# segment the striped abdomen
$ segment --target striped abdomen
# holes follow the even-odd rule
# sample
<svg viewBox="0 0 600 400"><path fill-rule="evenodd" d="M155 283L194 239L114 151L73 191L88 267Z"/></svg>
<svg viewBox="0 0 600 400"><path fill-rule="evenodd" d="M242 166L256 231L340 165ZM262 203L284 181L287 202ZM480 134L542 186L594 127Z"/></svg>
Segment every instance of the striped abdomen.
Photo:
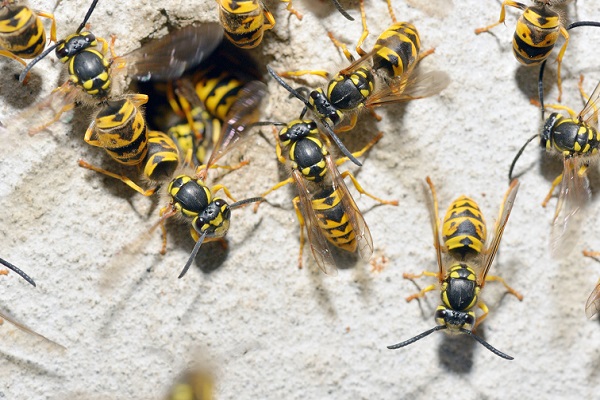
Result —
<svg viewBox="0 0 600 400"><path fill-rule="evenodd" d="M268 19L262 4L257 0L219 0L219 18L228 39L238 47L249 49L257 46L262 40L264 31L273 27L273 24Z"/></svg>
<svg viewBox="0 0 600 400"><path fill-rule="evenodd" d="M374 71L385 70L389 77L399 76L412 69L418 57L421 45L419 35L414 25L406 22L397 22L392 25L379 36L374 47L376 52L373 56L373 67Z"/></svg>
<svg viewBox="0 0 600 400"><path fill-rule="evenodd" d="M31 59L41 54L45 46L46 41L46 37L43 25L41 20L30 8L23 6L18 6L12 7L6 6L3 13L0 9L0 48L1 48L19 57L26 59Z"/></svg>
<svg viewBox="0 0 600 400"><path fill-rule="evenodd" d="M243 85L241 81L231 74L220 70L214 65L204 70L200 71L194 75L193 80L196 92L208 112L213 116L223 121L232 105L237 100L238 94Z"/></svg>
<svg viewBox="0 0 600 400"><path fill-rule="evenodd" d="M179 152L176 143L167 135L159 131L148 131L148 148L146 161L144 167L144 175L149 179L153 181L163 181L171 178L179 163Z"/></svg>
<svg viewBox="0 0 600 400"><path fill-rule="evenodd" d="M340 248L353 253L357 250L357 246L356 235L341 202L341 194L339 190L329 187L324 189L313 198L311 202L318 220L318 223L328 241Z"/></svg>
<svg viewBox="0 0 600 400"><path fill-rule="evenodd" d="M517 22L516 29L513 39L513 52L518 61L523 65L532 66L537 65L544 61L549 55L553 48L558 38L560 29L560 23L558 14L546 6L542 5L527 8Z"/></svg>
<svg viewBox="0 0 600 400"><path fill-rule="evenodd" d="M584 122L580 122L563 116L557 113L552 113L546 120L541 137L541 145L548 150L554 150L560 152L564 157L592 155L597 153L600 146L600 137L597 130Z"/></svg>
<svg viewBox="0 0 600 400"><path fill-rule="evenodd" d="M442 232L444 244L450 253L454 253L463 259L470 254L479 254L483 249L486 238L486 228L484 220L480 210L475 201L463 195L454 201L450 206L444 218Z"/></svg>
<svg viewBox="0 0 600 400"><path fill-rule="evenodd" d="M97 140L89 144L103 147L111 157L120 163L127 165L136 165L140 164L147 154L147 125L141 111L128 99L114 101L108 101L106 106L97 115L95 119L95 136Z"/></svg>

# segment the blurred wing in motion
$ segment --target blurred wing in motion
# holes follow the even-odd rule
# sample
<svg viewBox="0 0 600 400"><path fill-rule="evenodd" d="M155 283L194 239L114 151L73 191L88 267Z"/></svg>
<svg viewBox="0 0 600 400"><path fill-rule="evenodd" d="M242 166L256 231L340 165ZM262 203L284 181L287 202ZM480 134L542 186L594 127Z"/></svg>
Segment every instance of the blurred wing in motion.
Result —
<svg viewBox="0 0 600 400"><path fill-rule="evenodd" d="M590 319L596 314L600 311L600 280L587 300L585 308L586 316Z"/></svg>
<svg viewBox="0 0 600 400"><path fill-rule="evenodd" d="M435 187L429 177L427 177L426 182L429 187L431 194L431 200L427 203L430 216L430 221L432 226L433 240L433 244L436 251L436 254L438 266L438 278L441 283L445 277L446 273L442 259L442 247L440 242L439 217L438 204L436 192Z"/></svg>
<svg viewBox="0 0 600 400"><path fill-rule="evenodd" d="M600 81L595 88L593 93L589 98L581 112L579 113L578 118L579 122L583 122L591 126L596 129L598 129L598 102L600 98Z"/></svg>
<svg viewBox="0 0 600 400"><path fill-rule="evenodd" d="M445 72L439 71L422 72L416 71L410 74L405 74L392 80L388 86L373 94L365 103L365 107L376 107L388 104L403 102L429 97L438 94L448 86L450 82L450 78Z"/></svg>
<svg viewBox="0 0 600 400"><path fill-rule="evenodd" d="M21 331L36 338L40 340L51 348L65 350L67 349L65 347L57 343L34 331L33 330L9 317L5 314L0 312L0 318L8 322L13 325Z"/></svg>
<svg viewBox="0 0 600 400"><path fill-rule="evenodd" d="M182 76L184 72L198 65L212 53L222 40L223 30L219 23L205 23L199 26L190 25L172 32L161 38L150 42L124 56L124 61L127 65L127 74L141 81L162 81L176 79Z"/></svg>

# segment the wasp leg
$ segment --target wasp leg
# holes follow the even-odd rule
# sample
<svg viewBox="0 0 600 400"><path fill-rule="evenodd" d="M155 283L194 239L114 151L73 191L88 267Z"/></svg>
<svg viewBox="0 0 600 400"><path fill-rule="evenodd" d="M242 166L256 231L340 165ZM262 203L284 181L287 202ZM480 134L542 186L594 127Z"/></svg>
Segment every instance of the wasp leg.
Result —
<svg viewBox="0 0 600 400"><path fill-rule="evenodd" d="M78 162L80 167L95 171L121 181L139 193L147 197L155 193L156 188L145 190L138 185L129 178L125 176L116 174L112 172L103 169L92 165L81 159Z"/></svg>
<svg viewBox="0 0 600 400"><path fill-rule="evenodd" d="M72 102L63 106L61 109L57 111L52 119L45 123L39 126L32 128L30 128L28 132L30 136L32 136L44 130L59 120L64 112L71 110L75 107L75 103ZM52 91L68 91L72 90L72 84L69 80L62 85ZM42 107L50 107L50 105L46 104Z"/></svg>
<svg viewBox="0 0 600 400"><path fill-rule="evenodd" d="M562 36L563 36L565 40L557 57L557 85L559 94L558 95L558 102L562 101L561 100L562 94L562 84L561 73L562 61L569 42L569 35L566 29L560 24L560 32Z"/></svg>
<svg viewBox="0 0 600 400"><path fill-rule="evenodd" d="M600 257L600 252L596 251L588 251L584 250L583 253L584 256L589 257L594 257L592 258Z"/></svg>
<svg viewBox="0 0 600 400"><path fill-rule="evenodd" d="M286 10L297 17L299 19L297 20L302 20L303 16L303 15L293 8L292 4L292 0L279 0L282 2L287 3ZM271 29L272 27L270 28L265 28L267 29ZM273 26L274 24L274 19L273 21ZM271 17L272 19L272 15L271 13Z"/></svg>
<svg viewBox="0 0 600 400"><path fill-rule="evenodd" d="M353 184L359 193L363 194L369 197L382 204L392 205L397 206L398 204L398 200L384 200L369 193L365 191L350 171L346 171L341 174L341 178L349 177L351 180Z"/></svg>
<svg viewBox="0 0 600 400"><path fill-rule="evenodd" d="M369 31L367 27L366 19L366 15L364 5L364 0L359 0L359 6L361 15L362 27L362 32L361 36L358 41L355 49L358 55L361 57L368 53L362 49L362 45L364 41L369 35Z"/></svg>
<svg viewBox="0 0 600 400"><path fill-rule="evenodd" d="M556 187L562 182L563 174L561 173L560 175L555 178L547 195L543 201L542 203L542 207L546 207L546 206L552 195Z"/></svg>
<svg viewBox="0 0 600 400"><path fill-rule="evenodd" d="M297 77L305 75L313 75L322 77L328 80L329 74L327 71L321 70L298 70L296 71L288 71L278 74L282 77L288 78Z"/></svg>
<svg viewBox="0 0 600 400"><path fill-rule="evenodd" d="M579 90L581 95L585 102L589 101L589 96L585 91L583 88L584 75L580 75L580 79L578 83ZM594 111L593 116L593 120L594 126L598 126L598 109L597 104L594 102L591 104Z"/></svg>
<svg viewBox="0 0 600 400"><path fill-rule="evenodd" d="M432 48L430 49L419 53L417 58L416 63L420 62L421 60L430 55L434 53L435 53L435 48Z"/></svg>
<svg viewBox="0 0 600 400"><path fill-rule="evenodd" d="M237 201L231 194L228 188L225 186L221 184L217 184L219 185L216 185L211 188L211 192L213 195L213 196L220 190L222 190L229 199L234 202L238 202Z"/></svg>
<svg viewBox="0 0 600 400"><path fill-rule="evenodd" d="M0 56L4 56L12 59L17 61L23 65L23 66L27 66L27 63L21 58L15 55L10 52L4 50L0 50Z"/></svg>
<svg viewBox="0 0 600 400"><path fill-rule="evenodd" d="M389 13L393 23L396 23L397 21L395 14L392 7L391 0L386 0L387 4L388 10Z"/></svg>
<svg viewBox="0 0 600 400"><path fill-rule="evenodd" d="M336 133L341 132L346 132L351 130L355 127L358 118L357 113L353 113L350 120L349 124L344 126L336 127L335 131ZM380 117L376 114L375 113L376 119L381 120L381 117Z"/></svg>
<svg viewBox="0 0 600 400"><path fill-rule="evenodd" d="M497 276L491 276L487 275L485 279L485 282L492 281L494 281L502 283L508 292L509 293L515 296L519 301L523 301L523 296L507 284L505 280L501 277Z"/></svg>
<svg viewBox="0 0 600 400"><path fill-rule="evenodd" d="M489 310L486 304L482 301L480 301L477 306L482 310L483 314L477 318L477 319L472 329L472 332L476 331L477 327L486 319L489 314Z"/></svg>
<svg viewBox="0 0 600 400"><path fill-rule="evenodd" d="M356 157L360 157L367 151L371 148L383 137L383 133L379 131L379 134L368 143L360 150L356 152L352 153L352 154L356 159ZM339 166L348 161L349 161L349 157L342 157L336 160L336 166Z"/></svg>
<svg viewBox="0 0 600 400"><path fill-rule="evenodd" d="M510 0L506 0L502 3L500 16L498 22L482 28L475 29L475 34L480 34L486 32L500 24L505 21L505 7L509 6L512 7L517 8L524 11L527 7L526 5Z"/></svg>
<svg viewBox="0 0 600 400"><path fill-rule="evenodd" d="M417 293L406 297L406 301L409 302L415 299L424 297L427 292L434 290L438 287L435 283L424 288ZM420 278L424 276L439 278L438 273L427 271L423 271L422 273L418 274L403 273L403 278L405 279L412 280Z"/></svg>
<svg viewBox="0 0 600 400"><path fill-rule="evenodd" d="M334 37L332 32L328 31L327 34L334 45L342 51L347 59L351 63L355 61L354 57L349 51L346 45L338 40Z"/></svg>
<svg viewBox="0 0 600 400"><path fill-rule="evenodd" d="M38 16L46 18L50 20L51 20L50 35L50 41L52 42L56 42L57 40L56 31L57 31L55 18L54 14L41 11L35 10L35 12Z"/></svg>

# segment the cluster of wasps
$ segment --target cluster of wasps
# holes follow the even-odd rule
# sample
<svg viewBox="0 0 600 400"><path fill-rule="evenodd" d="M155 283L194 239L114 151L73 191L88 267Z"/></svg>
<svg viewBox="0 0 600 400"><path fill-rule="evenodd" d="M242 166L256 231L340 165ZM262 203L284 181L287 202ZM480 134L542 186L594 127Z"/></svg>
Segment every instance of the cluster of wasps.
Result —
<svg viewBox="0 0 600 400"><path fill-rule="evenodd" d="M260 120L261 106L268 93L263 73L254 71L240 75L216 61L229 53L222 38L245 50L257 47L276 21L262 1L217 0L220 23L207 23L180 28L125 55L115 54L115 36L108 40L96 36L85 27L99 1L94 0L75 33L57 42L55 20L51 13L37 12L17 0L0 1L0 54L26 65L19 79L24 83L34 65L54 51L58 59L68 66L69 79L36 104L24 110L11 121L16 126L26 122L32 135L41 132L61 119L62 114L83 103L96 113L83 138L86 143L104 149L117 163L138 168L146 184L140 185L130 178L80 160L78 165L119 180L146 197L161 189L167 199L152 230L161 227L163 240L162 254L166 251L166 219L176 216L188 223L195 245L178 278L184 277L204 242L223 239L230 228L231 211L253 202L258 206L271 192L293 182L299 192L293 203L301 228L298 266L302 266L305 231L315 263L326 275L338 273L338 251L354 254L366 261L373 255L373 241L366 222L343 180L348 176L357 190L382 204L397 205L396 200L384 200L364 190L350 171L340 173L337 167L347 161L362 165L358 158L378 142L380 134L357 152L349 151L337 133L354 130L360 112L387 105L433 96L444 90L450 80L443 71L422 71L420 61L434 52L422 49L420 36L414 23L398 22L388 1L392 24L378 37L372 50L366 51L361 47L368 34L363 1L359 2L364 33L355 47L357 58L330 33L330 40L342 50L350 65L334 74L323 89L294 88L285 80L309 73L326 76L318 71L291 71L279 73L267 65L269 76L302 104L297 116L287 122ZM440 225L437 196L431 179L426 180L431 193L430 210L438 271L403 275L410 280L424 275L437 278L437 282L408 297L408 301L422 297L428 292L439 288L442 303L435 312L436 326L406 341L388 347L397 350L440 330L468 335L499 357L513 359L474 333L489 311L479 294L487 281L500 281L519 301L523 297L501 278L489 274L520 185L512 174L517 160L529 142L539 137L541 146L564 158L563 174L556 178L543 205L560 185L552 229L552 248L555 255L567 254L574 245L570 233L591 196L586 170L597 157L600 141L597 129L600 82L590 96L581 88L586 104L579 113L558 104L544 105L543 89L539 98L543 116L546 109L566 110L570 117L554 112L545 121L542 132L529 139L510 166L509 183L490 242L482 213L474 200L464 195L452 202ZM206 185L209 170L216 168L238 169L248 163L225 166L216 164L263 126L283 127L275 134L277 159L290 170L290 177L257 196L237 201L224 184ZM545 65L560 35L565 39L557 58L559 101L562 89L561 64L566 51L571 28L600 25L588 20L567 25L559 12L562 1L535 1L533 6L505 0L498 22L475 31L480 34L505 21L505 7L514 7L524 12L517 22L512 48L518 61L529 66L540 66L540 89ZM113 90L113 80L120 74L143 83L152 82L154 93L146 94ZM169 117L147 120L142 109L155 96L163 96ZM600 282L586 304L588 318L600 311ZM51 19L50 41L55 43L46 48L46 35L40 17ZM0 262L35 286L24 272L1 258ZM346 19L353 20L337 0L331 1ZM284 0L289 11L300 17L289 0ZM232 203L216 195L221 190ZM14 322L18 327L36 335L32 330ZM337 149L344 155L335 159Z"/></svg>

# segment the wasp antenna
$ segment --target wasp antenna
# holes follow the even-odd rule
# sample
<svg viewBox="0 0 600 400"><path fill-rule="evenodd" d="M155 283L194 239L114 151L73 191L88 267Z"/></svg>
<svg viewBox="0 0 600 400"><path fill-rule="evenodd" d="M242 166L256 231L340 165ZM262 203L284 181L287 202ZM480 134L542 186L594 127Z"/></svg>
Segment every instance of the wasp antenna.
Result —
<svg viewBox="0 0 600 400"><path fill-rule="evenodd" d="M281 122L267 121L258 121L245 126L246 129L249 129L253 128L257 126L286 126L287 124Z"/></svg>
<svg viewBox="0 0 600 400"><path fill-rule="evenodd" d="M510 167L509 172L509 177L508 175L509 181L509 185L513 180L513 171L517 161L520 157L529 143L539 135L535 134L526 141L526 142L520 149L513 160Z"/></svg>
<svg viewBox="0 0 600 400"><path fill-rule="evenodd" d="M22 83L25 79L28 73L33 67L37 63L44 58L51 52L59 45L63 43L64 41L63 42L62 40L58 42L49 47L42 53L31 61L25 68L21 73L19 76L19 82Z"/></svg>
<svg viewBox="0 0 600 400"><path fill-rule="evenodd" d="M294 89L284 81L283 80L269 65L267 65L267 69L270 75L282 86L295 97L302 101L308 108L310 105L307 99L302 96L298 91Z"/></svg>
<svg viewBox="0 0 600 400"><path fill-rule="evenodd" d="M34 280L30 277L23 271L14 265L5 260L1 258L0 259L0 264L1 264L10 269L16 273L33 286L36 287Z"/></svg>
<svg viewBox="0 0 600 400"><path fill-rule="evenodd" d="M566 30L570 30L577 27L584 26L589 26L600 27L600 22L594 21L579 21L577 22L571 23L566 29Z"/></svg>
<svg viewBox="0 0 600 400"><path fill-rule="evenodd" d="M448 328L444 325L439 325L418 335L410 339L400 343L394 345L388 346L386 347L389 349L397 349L411 344L429 335L434 332L441 330L447 329Z"/></svg>
<svg viewBox="0 0 600 400"><path fill-rule="evenodd" d="M500 351L492 346L483 339L480 337L476 335L469 330L462 328L458 329L463 333L467 334L484 346L485 348L489 350L493 353L502 358L509 360L513 360L515 358Z"/></svg>
<svg viewBox="0 0 600 400"><path fill-rule="evenodd" d="M354 21L354 18L348 14L342 6L338 1L339 0L331 0L335 6L338 11L347 19L351 21Z"/></svg>
<svg viewBox="0 0 600 400"><path fill-rule="evenodd" d="M98 0L93 0L93 1L84 18L83 22L81 23L76 31L76 33L80 33L83 29L95 8L98 2Z"/></svg>
<svg viewBox="0 0 600 400"><path fill-rule="evenodd" d="M254 198L250 198L238 201L230 205L229 208L232 209L238 208L250 203L261 202L265 200L263 197L252 197Z"/></svg>
<svg viewBox="0 0 600 400"><path fill-rule="evenodd" d="M544 96L543 77L546 63L545 59L540 66L540 69L538 79L538 95L541 111L541 116L542 122L545 118L544 101Z"/></svg>
<svg viewBox="0 0 600 400"><path fill-rule="evenodd" d="M209 231L205 231L196 243L188 260L183 269L178 277L178 279L180 279L186 274L197 254L208 232Z"/></svg>
<svg viewBox="0 0 600 400"><path fill-rule="evenodd" d="M355 158L345 146L329 125L325 121L321 121L326 130L328 134L332 140L340 150L344 156L348 157L348 159L358 166L362 166L362 163Z"/></svg>

